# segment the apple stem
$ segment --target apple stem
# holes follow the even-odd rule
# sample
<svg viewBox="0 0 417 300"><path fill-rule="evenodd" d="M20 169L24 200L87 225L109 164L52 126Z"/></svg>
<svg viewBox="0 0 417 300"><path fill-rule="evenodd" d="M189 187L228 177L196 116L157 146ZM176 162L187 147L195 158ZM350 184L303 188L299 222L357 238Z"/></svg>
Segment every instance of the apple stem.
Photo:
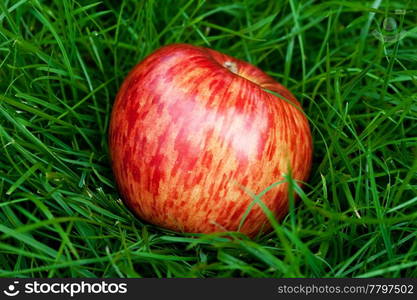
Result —
<svg viewBox="0 0 417 300"><path fill-rule="evenodd" d="M231 72L236 73L237 73L237 67L236 63L235 63L231 61L227 61L225 62L224 62L223 66L230 70Z"/></svg>

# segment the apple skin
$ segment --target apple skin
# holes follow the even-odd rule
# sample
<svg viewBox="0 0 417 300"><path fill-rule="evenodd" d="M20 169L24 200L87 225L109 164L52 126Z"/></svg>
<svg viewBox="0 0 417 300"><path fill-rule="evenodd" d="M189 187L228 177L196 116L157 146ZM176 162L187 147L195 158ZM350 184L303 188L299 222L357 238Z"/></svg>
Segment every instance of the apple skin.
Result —
<svg viewBox="0 0 417 300"><path fill-rule="evenodd" d="M261 207L257 203L252 207L243 224L239 226L242 218L253 201L252 195L260 193L273 184L283 180L283 176L291 167L292 177L298 181L306 181L310 172L312 157L312 140L308 122L294 96L284 87L253 65L210 49L186 44L173 44L160 48L136 65L124 81L117 95L111 117L109 136L109 146L113 170L121 196L127 206L140 218L156 225L180 232L207 233L230 231L239 231L249 236L268 231L271 227ZM281 183L270 189L260 198L279 220L288 212L288 183ZM284 97L286 101L269 92L265 88Z"/></svg>

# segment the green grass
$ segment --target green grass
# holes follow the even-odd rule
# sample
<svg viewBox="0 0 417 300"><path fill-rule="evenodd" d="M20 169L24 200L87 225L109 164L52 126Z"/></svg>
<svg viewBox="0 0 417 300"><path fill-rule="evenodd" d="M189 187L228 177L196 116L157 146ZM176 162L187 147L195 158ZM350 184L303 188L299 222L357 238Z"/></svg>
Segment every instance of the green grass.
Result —
<svg viewBox="0 0 417 300"><path fill-rule="evenodd" d="M138 1L2 0L0 8L0 276L47 277L417 277L417 13L412 1L259 1L255 0L235 1ZM124 207L117 193L109 164L106 136L112 104L122 80L134 65L158 47L179 41L209 47L253 63L287 86L301 102L310 120L314 139L314 165L307 187L302 191L294 184L300 199L282 223L273 222L274 232L252 240L233 233L229 238L219 235L197 235L173 233L141 222ZM397 28L391 31L384 19L395 20ZM406 14L396 14L395 9L406 9Z"/></svg>

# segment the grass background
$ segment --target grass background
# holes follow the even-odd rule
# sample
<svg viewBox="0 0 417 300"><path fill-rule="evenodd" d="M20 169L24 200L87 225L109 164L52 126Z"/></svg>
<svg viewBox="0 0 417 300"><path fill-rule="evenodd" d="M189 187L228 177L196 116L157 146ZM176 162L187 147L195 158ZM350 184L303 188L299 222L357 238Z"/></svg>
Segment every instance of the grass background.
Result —
<svg viewBox="0 0 417 300"><path fill-rule="evenodd" d="M0 7L0 276L45 277L400 277L417 277L417 8L412 6L412 1L254 1L160 1L2 0ZM301 102L311 122L315 150L313 170L307 188L299 192L301 199L281 224L274 224L274 232L253 241L233 233L229 239L216 235L195 235L174 233L140 222L123 206L116 190L109 165L106 135L112 103L123 78L134 65L159 46L180 41L210 47L255 64L289 88Z"/></svg>

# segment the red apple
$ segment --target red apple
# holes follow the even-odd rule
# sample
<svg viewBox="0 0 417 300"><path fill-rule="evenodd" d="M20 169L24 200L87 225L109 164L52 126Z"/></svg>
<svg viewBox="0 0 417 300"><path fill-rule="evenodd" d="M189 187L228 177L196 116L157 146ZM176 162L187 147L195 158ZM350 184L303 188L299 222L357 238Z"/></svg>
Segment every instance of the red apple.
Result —
<svg viewBox="0 0 417 300"><path fill-rule="evenodd" d="M241 227L240 222L253 201L253 195L280 181L290 168L294 179L300 181L306 181L311 166L312 152L311 135L308 122L294 96L284 87L253 65L210 49L184 44L175 44L161 48L147 57L130 72L119 91L112 112L109 135L109 144L113 171L123 200L137 216L151 223L180 232L206 233L238 230L250 236L269 229L270 225L261 207L257 204L252 207ZM279 219L288 211L288 185L284 183L274 186L260 198Z"/></svg>

